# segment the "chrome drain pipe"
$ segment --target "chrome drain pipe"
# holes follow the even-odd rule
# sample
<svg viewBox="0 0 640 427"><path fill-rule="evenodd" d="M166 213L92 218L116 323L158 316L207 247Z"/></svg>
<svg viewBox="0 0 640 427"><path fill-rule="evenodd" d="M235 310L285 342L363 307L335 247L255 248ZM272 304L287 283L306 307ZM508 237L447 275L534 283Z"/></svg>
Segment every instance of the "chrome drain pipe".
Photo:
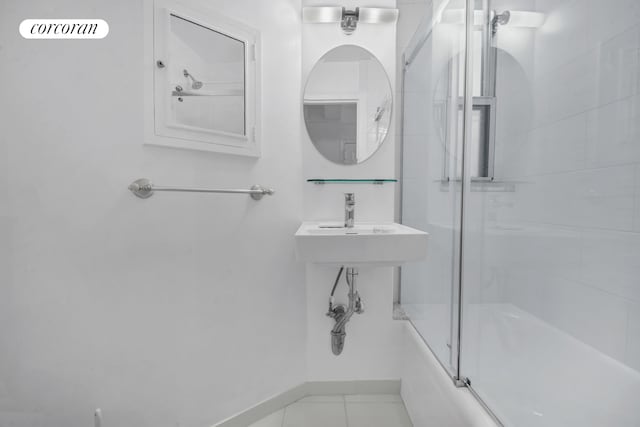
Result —
<svg viewBox="0 0 640 427"><path fill-rule="evenodd" d="M334 306L330 299L330 307L327 315L335 319L336 323L331 331L331 341L332 351L334 355L339 355L343 352L346 334L346 325L354 313L360 314L364 312L362 301L356 288L356 277L358 274L357 269L352 267L346 267L346 280L349 288L348 295L348 306L341 304ZM338 281L340 276L339 272Z"/></svg>

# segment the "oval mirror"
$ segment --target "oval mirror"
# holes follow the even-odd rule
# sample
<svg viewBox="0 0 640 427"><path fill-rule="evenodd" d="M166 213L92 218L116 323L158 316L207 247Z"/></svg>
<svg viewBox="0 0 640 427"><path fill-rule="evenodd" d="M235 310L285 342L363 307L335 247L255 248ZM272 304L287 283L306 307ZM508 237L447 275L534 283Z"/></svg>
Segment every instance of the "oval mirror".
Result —
<svg viewBox="0 0 640 427"><path fill-rule="evenodd" d="M388 133L391 118L392 102L392 91L388 77L382 65L373 54L363 48L352 45L344 45L335 48L324 55L313 68L306 83L303 100L304 119L309 136L315 147L324 157L333 162L345 165L361 163L373 155L383 143Z"/></svg>

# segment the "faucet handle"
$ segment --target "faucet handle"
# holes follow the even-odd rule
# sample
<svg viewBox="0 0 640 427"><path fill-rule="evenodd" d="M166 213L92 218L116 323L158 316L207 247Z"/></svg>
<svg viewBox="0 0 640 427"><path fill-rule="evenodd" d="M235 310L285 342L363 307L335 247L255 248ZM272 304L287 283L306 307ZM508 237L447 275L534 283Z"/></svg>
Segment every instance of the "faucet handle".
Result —
<svg viewBox="0 0 640 427"><path fill-rule="evenodd" d="M344 193L345 197L345 201L348 202L355 202L355 193Z"/></svg>

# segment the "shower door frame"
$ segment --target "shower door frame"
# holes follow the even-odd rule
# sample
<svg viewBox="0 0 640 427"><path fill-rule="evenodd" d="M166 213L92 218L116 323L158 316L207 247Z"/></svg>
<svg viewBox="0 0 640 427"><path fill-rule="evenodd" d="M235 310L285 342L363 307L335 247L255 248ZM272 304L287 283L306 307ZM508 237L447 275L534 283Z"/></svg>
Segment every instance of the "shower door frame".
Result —
<svg viewBox="0 0 640 427"><path fill-rule="evenodd" d="M458 231L457 242L454 246L453 255L453 275L451 295L451 309L452 321L450 325L452 342L450 356L451 362L451 368L447 368L443 362L433 350L426 338L418 333L455 386L459 388L467 388L474 397L500 427L505 425L474 389L470 379L461 375L463 339L463 322L464 282L465 212L465 196L470 191L471 181L467 159L469 146L468 142L472 136L472 128L471 123L473 111L473 52L472 45L475 28L474 23L475 0L465 0L464 86L463 93L463 126L461 144L462 159L461 171L460 203L455 212L459 222L458 227L454 231ZM400 135L400 151L404 154L405 96L406 73L413 60L432 36L433 27L440 22L434 19L425 35L413 46L402 55L402 70L401 89L403 96L403 101L401 106ZM444 11L450 0L445 0L436 13L440 15ZM403 217L402 200L403 196L401 179L400 196L401 203L399 213L401 221ZM482 84L485 85L495 78L495 74L490 76L484 75ZM488 10L488 0L482 0L483 9ZM404 168L404 156L400 156L400 169ZM483 42L483 52L487 45ZM483 61L487 60L483 53ZM455 339L455 353L453 344ZM414 323L409 320L415 329Z"/></svg>

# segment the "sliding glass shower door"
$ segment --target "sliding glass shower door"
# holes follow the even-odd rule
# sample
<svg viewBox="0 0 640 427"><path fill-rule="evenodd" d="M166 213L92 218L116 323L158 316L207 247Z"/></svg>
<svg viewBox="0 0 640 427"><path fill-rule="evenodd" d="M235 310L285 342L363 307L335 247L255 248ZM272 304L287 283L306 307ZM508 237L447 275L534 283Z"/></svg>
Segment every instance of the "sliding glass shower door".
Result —
<svg viewBox="0 0 640 427"><path fill-rule="evenodd" d="M403 182L402 221L431 233L429 258L424 263L402 267L401 302L411 321L458 385L467 385L504 425L523 427L640 427L640 211L640 4L635 0L589 1L555 0L551 1L469 0L470 14L460 0L434 2L431 25L422 28L407 52L404 77ZM464 26L466 14L473 17Z"/></svg>
<svg viewBox="0 0 640 427"><path fill-rule="evenodd" d="M494 170L490 181L465 185L464 240L461 375L470 378L472 387L507 426L532 426L631 427L640 425L640 203L640 2L627 0L510 2L497 1L486 2L493 17L489 55L495 82ZM474 64L486 58L474 56ZM482 14L480 1L475 14Z"/></svg>
<svg viewBox="0 0 640 427"><path fill-rule="evenodd" d="M424 22L425 26L415 37L404 58L403 175L402 222L430 233L429 257L426 261L405 266L402 270L402 287L401 300L403 308L415 327L452 376L457 376L458 362L458 293L460 254L462 139L464 111L465 65L465 5L442 1L434 3L432 13ZM440 19L443 15L450 18L444 21Z"/></svg>

